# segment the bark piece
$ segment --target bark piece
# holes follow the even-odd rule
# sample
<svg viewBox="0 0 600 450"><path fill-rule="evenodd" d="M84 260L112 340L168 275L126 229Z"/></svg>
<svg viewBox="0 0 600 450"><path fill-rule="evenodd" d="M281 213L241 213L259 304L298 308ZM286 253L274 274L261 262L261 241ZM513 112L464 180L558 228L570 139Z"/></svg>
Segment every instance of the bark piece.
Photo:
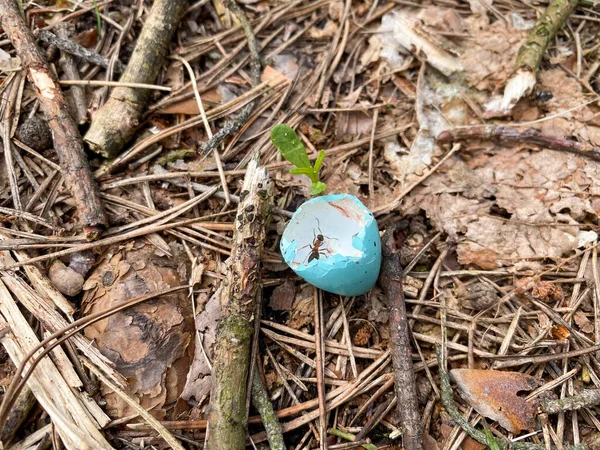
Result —
<svg viewBox="0 0 600 450"><path fill-rule="evenodd" d="M0 19L2 27L7 34L22 61L23 66L27 71L28 78L35 86L40 103L46 115L53 138L54 146L64 173L65 180L77 206L80 222L89 240L95 240L101 231L107 224L95 181L92 177L84 150L83 143L76 124L68 111L67 105L58 81L49 68L31 32L27 27L20 12L17 2L13 0L0 1Z"/></svg>
<svg viewBox="0 0 600 450"><path fill-rule="evenodd" d="M152 84L156 80L167 52L172 37L187 4L186 0L155 0L127 66L119 82ZM109 99L97 112L93 117L90 128L84 138L92 150L107 158L111 158L117 155L124 146L133 136L140 124L142 112L146 105L150 91L146 89L138 89L123 87L118 87L112 91Z"/></svg>
<svg viewBox="0 0 600 450"><path fill-rule="evenodd" d="M167 296L163 296L119 312L86 328L84 334L94 341L101 352L114 362L117 370L128 379L127 393L137 399L140 405L158 419L163 419L166 415L165 405L177 402L183 388L193 352L193 321L190 301L183 290ZM138 241L133 241L109 253L87 280L82 308L85 315L106 310L135 297L149 294L186 284L187 274L186 260L181 253L174 252L174 258L159 257L154 246ZM104 387L103 394L107 403L106 410L113 419L136 413L129 404L111 390Z"/></svg>
<svg viewBox="0 0 600 450"><path fill-rule="evenodd" d="M213 364L213 383L211 393L209 423L209 449L214 450L245 450L247 415L246 406L247 388L256 294L260 285L260 263L272 208L272 186L266 169L257 167L257 159L252 159L248 166L243 186L235 224L236 228L231 256L228 260L227 276L223 283L220 300L222 315L218 326Z"/></svg>

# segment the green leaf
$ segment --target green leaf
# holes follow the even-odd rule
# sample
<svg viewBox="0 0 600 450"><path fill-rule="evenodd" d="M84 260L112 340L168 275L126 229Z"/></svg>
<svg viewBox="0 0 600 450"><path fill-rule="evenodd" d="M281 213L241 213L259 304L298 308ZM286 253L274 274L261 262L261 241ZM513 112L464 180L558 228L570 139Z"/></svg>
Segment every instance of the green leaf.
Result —
<svg viewBox="0 0 600 450"><path fill-rule="evenodd" d="M325 157L325 152L322 150L321 150L318 155L314 165L314 170L317 174L318 173L321 167Z"/></svg>
<svg viewBox="0 0 600 450"><path fill-rule="evenodd" d="M306 175L310 177L313 175L314 171L312 168L300 167L296 167L289 170L291 174L300 175Z"/></svg>
<svg viewBox="0 0 600 450"><path fill-rule="evenodd" d="M305 148L293 129L287 125L283 124L279 124L271 130L271 140L275 146L281 153L284 158L296 166L301 167L312 168Z"/></svg>
<svg viewBox="0 0 600 450"><path fill-rule="evenodd" d="M325 191L326 187L327 188L326 184L320 181L317 181L312 184L310 193L312 194L310 195L318 195Z"/></svg>

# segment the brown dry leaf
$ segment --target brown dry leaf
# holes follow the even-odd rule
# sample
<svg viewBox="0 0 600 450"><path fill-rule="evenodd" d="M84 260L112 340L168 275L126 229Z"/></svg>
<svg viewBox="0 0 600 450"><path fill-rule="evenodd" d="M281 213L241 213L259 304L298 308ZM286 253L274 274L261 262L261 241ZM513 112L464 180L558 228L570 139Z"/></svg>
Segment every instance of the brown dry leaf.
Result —
<svg viewBox="0 0 600 450"><path fill-rule="evenodd" d="M200 113L196 99L192 98L168 106L158 111L160 114L173 114L196 115ZM217 88L212 89L203 93L201 97L204 109L207 110L211 107L221 104L224 98Z"/></svg>
<svg viewBox="0 0 600 450"><path fill-rule="evenodd" d="M275 288L272 295L270 299L269 305L273 310L278 311L286 311L291 309L296 295L296 289L295 282L291 279L287 279L284 283L280 285Z"/></svg>
<svg viewBox="0 0 600 450"><path fill-rule="evenodd" d="M269 86L273 87L283 82L288 83L292 80L289 77L281 73L270 66L266 66L260 77L260 82L267 82Z"/></svg>
<svg viewBox="0 0 600 450"><path fill-rule="evenodd" d="M305 326L314 322L314 309L313 286L307 286L297 294L291 312L290 318L287 324L290 327L296 329L300 329Z"/></svg>
<svg viewBox="0 0 600 450"><path fill-rule="evenodd" d="M516 434L524 430L530 430L534 428L536 423L535 405L518 396L518 392L530 391L541 385L541 381L531 376L517 372L509 372L490 370L460 369L452 369L450 374L463 398L481 415L496 421L509 432Z"/></svg>
<svg viewBox="0 0 600 450"><path fill-rule="evenodd" d="M532 289L531 294L534 299L547 303L551 303L562 302L564 299L564 295L561 288L557 285L553 283L545 281L540 281L536 283Z"/></svg>
<svg viewBox="0 0 600 450"><path fill-rule="evenodd" d="M427 433L424 433L423 438L423 446L424 450L440 450L440 448L437 442L432 436Z"/></svg>
<svg viewBox="0 0 600 450"><path fill-rule="evenodd" d="M314 26L309 29L306 34L308 38L319 40L327 40L334 37L337 32L339 28L338 24L331 20L327 20L326 24L323 28Z"/></svg>
<svg viewBox="0 0 600 450"><path fill-rule="evenodd" d="M583 311L577 311L574 316L574 320L582 333L590 334L594 332L594 325L587 317Z"/></svg>
<svg viewBox="0 0 600 450"><path fill-rule="evenodd" d="M482 444L468 436L467 435L461 445L461 449L464 450L484 450L489 449L487 445Z"/></svg>
<svg viewBox="0 0 600 450"><path fill-rule="evenodd" d="M488 90L494 92L502 88L513 71L518 50L526 38L527 32L515 29L499 19L491 24L486 14L469 16L466 20L467 33L477 38L466 40L461 57L461 62L466 77L470 85L480 90Z"/></svg>
<svg viewBox="0 0 600 450"><path fill-rule="evenodd" d="M191 360L194 345L191 306L185 290L167 296L159 297L119 312L86 328L85 335L94 341L100 351L115 363L116 369L126 377L129 382L127 392L139 401L140 405L161 420L166 414L165 406L176 402L183 388ZM185 254L173 246L173 253L180 256L168 259L157 256L154 247L135 240L108 253L86 282L82 309L85 315L106 310L132 298L161 291L187 283ZM114 418L124 417L134 413L131 407L111 391L104 389L102 393L106 402L107 413ZM174 415L180 412L172 410Z"/></svg>

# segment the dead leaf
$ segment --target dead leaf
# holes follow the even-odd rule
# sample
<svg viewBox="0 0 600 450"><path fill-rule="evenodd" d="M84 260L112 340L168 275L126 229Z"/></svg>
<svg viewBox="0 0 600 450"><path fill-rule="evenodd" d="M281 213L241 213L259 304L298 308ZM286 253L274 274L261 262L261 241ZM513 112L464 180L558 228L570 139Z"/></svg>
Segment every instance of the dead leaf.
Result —
<svg viewBox="0 0 600 450"><path fill-rule="evenodd" d="M336 22L331 20L327 20L326 24L323 28L314 26L309 29L306 34L309 38L317 40L324 40L332 38L337 32L339 28Z"/></svg>
<svg viewBox="0 0 600 450"><path fill-rule="evenodd" d="M540 281L536 283L532 289L531 294L534 299L547 303L561 303L564 299L564 295L561 288L556 284L545 281Z"/></svg>
<svg viewBox="0 0 600 450"><path fill-rule="evenodd" d="M469 0L470 7L471 11L475 14L486 14L488 9L492 5L493 1L494 0Z"/></svg>
<svg viewBox="0 0 600 450"><path fill-rule="evenodd" d="M291 312L290 318L288 322L288 326L295 329L300 329L305 326L314 322L314 311L313 286L307 286L297 294Z"/></svg>
<svg viewBox="0 0 600 450"><path fill-rule="evenodd" d="M173 114L196 115L200 113L196 99L192 98L168 106L158 111L160 114ZM212 107L221 104L224 99L218 89L215 88L201 94L201 99L205 110L208 110Z"/></svg>
<svg viewBox="0 0 600 450"><path fill-rule="evenodd" d="M295 282L291 279L287 279L284 283L276 287L274 290L269 303L270 308L276 311L287 311L291 309L296 295L296 289Z"/></svg>
<svg viewBox="0 0 600 450"><path fill-rule="evenodd" d="M494 420L511 433L517 434L524 430L533 430L536 424L535 406L518 395L519 392L530 391L540 386L542 382L531 376L517 372L509 372L490 370L460 369L453 369L450 373L451 378L457 383L457 387L465 401L484 417Z"/></svg>
<svg viewBox="0 0 600 450"><path fill-rule="evenodd" d="M420 26L420 20L406 9L396 9L383 16L378 32L383 46L381 56L386 59L392 68L396 68L400 59L399 51L412 53L417 56L421 54L425 55L428 64L435 68L445 75L450 75L462 69L460 59L443 47L451 44L445 40L443 45L439 41L439 36L433 36Z"/></svg>
<svg viewBox="0 0 600 450"><path fill-rule="evenodd" d="M587 317L584 312L579 310L574 314L574 320L582 333L590 334L594 332L594 325Z"/></svg>

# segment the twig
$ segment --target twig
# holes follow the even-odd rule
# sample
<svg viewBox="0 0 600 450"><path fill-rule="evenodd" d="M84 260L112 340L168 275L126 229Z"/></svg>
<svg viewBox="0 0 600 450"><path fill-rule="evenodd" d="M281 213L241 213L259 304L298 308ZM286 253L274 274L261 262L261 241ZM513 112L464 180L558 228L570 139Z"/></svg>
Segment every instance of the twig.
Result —
<svg viewBox="0 0 600 450"><path fill-rule="evenodd" d="M397 410L403 430L403 440L406 450L418 450L423 449L423 433L416 390L415 377L412 361L410 332L407 317L402 282L402 268L400 262L400 254L396 242L396 232L400 230L398 226L391 226L385 233L382 240L382 267L379 282L385 293L390 316L389 323L390 346L395 376L395 391L397 399Z"/></svg>
<svg viewBox="0 0 600 450"><path fill-rule="evenodd" d="M275 413L267 392L263 384L257 369L255 368L252 385L252 403L259 413L266 431L268 441L271 450L286 450L285 444L279 421Z"/></svg>
<svg viewBox="0 0 600 450"><path fill-rule="evenodd" d="M87 103L84 87L74 86L70 89L76 122L81 125L87 121ZM68 78L72 80L80 80L80 75L75 61L69 52L62 51L59 61L59 64L66 76ZM71 24L62 23L57 26L56 31L60 37L68 42L69 35L73 32L75 26Z"/></svg>
<svg viewBox="0 0 600 450"><path fill-rule="evenodd" d="M518 53L515 72L507 83L501 105L501 110L509 110L522 97L532 92L535 86L537 73L540 63L549 44L568 17L578 4L578 0L553 0L531 30L530 29L526 43L520 48Z"/></svg>
<svg viewBox="0 0 600 450"><path fill-rule="evenodd" d="M133 53L120 81L130 83L152 83L156 80L167 52L172 37L187 5L187 0L156 0L153 4L148 18L139 36ZM83 139L90 145L92 150L108 158L116 156L128 141L132 138L139 126L141 117L149 96L149 90L124 87L118 87L112 91L109 99L97 112L92 119L91 127Z"/></svg>
<svg viewBox="0 0 600 450"><path fill-rule="evenodd" d="M47 116L49 125L52 131L54 146L64 173L64 177L73 197L79 213L79 219L89 240L95 240L107 223L95 183L90 172L82 141L75 122L68 112L66 102L57 80L47 65L39 49L31 32L23 21L17 3L13 0L0 2L0 19L4 30L11 40L27 71L30 81L35 85L39 100Z"/></svg>
<svg viewBox="0 0 600 450"><path fill-rule="evenodd" d="M227 0L226 5L235 15L240 22L246 36L251 56L250 70L253 86L260 85L260 75L261 65L259 51L259 46L249 21L244 13L234 0ZM257 100L253 100L245 106L235 118L228 122L213 136L200 147L201 153L207 153L216 147L225 139L229 136L235 133L245 124L253 110Z"/></svg>
<svg viewBox="0 0 600 450"><path fill-rule="evenodd" d="M549 400L542 402L541 407L544 413L549 414L555 414L560 412L576 410L586 407L591 407L600 404L600 389L594 389L592 390L584 390L579 394L568 398L553 400Z"/></svg>
<svg viewBox="0 0 600 450"><path fill-rule="evenodd" d="M170 92L171 88L166 86L162 86L144 83L117 81L95 80L82 80L73 79L69 80L61 80L59 81L61 85L70 86L105 86L120 87L161 91Z"/></svg>
<svg viewBox="0 0 600 450"><path fill-rule="evenodd" d="M320 438L319 446L320 450L328 450L327 435L327 420L326 397L326 392L324 379L325 365L325 349L323 331L323 319L322 302L317 288L313 286L314 319L315 323L315 358L317 385L318 400L319 406L319 440Z"/></svg>
<svg viewBox="0 0 600 450"><path fill-rule="evenodd" d="M46 30L39 30L35 35L39 39L49 44L53 45L62 51L70 54L86 62L97 65L107 70L109 63L109 61L100 54L93 52L71 40L63 37L58 37L52 33ZM115 67L117 72L122 72L124 66L118 61Z"/></svg>
<svg viewBox="0 0 600 450"><path fill-rule="evenodd" d="M498 126L482 126L471 128L457 129L440 133L436 140L438 144L444 144L459 141L466 141L480 139L497 141L503 143L514 143L535 145L547 149L571 153L587 157L596 161L600 161L600 147L597 147L569 139L546 135L535 129L520 130L515 128L511 128Z"/></svg>
<svg viewBox="0 0 600 450"><path fill-rule="evenodd" d="M210 403L208 442L210 450L244 450L246 441L246 426L247 422L246 403L248 370L253 329L253 319L255 299L259 284L261 258L272 207L272 186L266 169L258 167L258 161L253 158L245 178L235 223L234 244L228 264L228 274L221 287L221 305L222 313L218 327L213 359L213 380Z"/></svg>

